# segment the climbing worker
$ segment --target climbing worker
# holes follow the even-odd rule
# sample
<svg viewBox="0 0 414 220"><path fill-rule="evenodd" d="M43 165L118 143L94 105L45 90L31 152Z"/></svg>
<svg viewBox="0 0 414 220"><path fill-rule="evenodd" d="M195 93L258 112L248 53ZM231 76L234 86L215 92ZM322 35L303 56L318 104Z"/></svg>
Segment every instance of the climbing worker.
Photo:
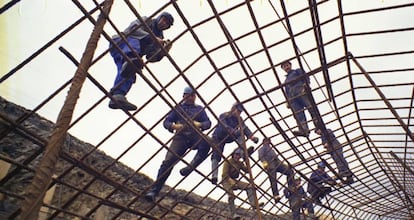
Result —
<svg viewBox="0 0 414 220"><path fill-rule="evenodd" d="M229 112L222 113L219 117L218 125L214 131L212 137L214 145L212 154L211 158L212 166L212 183L217 184L218 171L219 163L221 159L225 144L235 142L240 146L242 146L244 136L256 143L259 141L258 137L255 137L249 128L245 124L241 118L241 114L244 110L243 104L239 103L234 103ZM255 149L251 148L248 150L251 154Z"/></svg>
<svg viewBox="0 0 414 220"><path fill-rule="evenodd" d="M280 161L276 153L273 149L271 145L270 138L264 138L262 144L258 151L259 156L259 160L261 161L263 167L266 171L268 175L271 185L273 196L276 203L282 198L279 195L277 177L277 171L287 176L287 184L290 185L292 184L293 172L291 168L286 164Z"/></svg>
<svg viewBox="0 0 414 220"><path fill-rule="evenodd" d="M325 172L325 169L326 165L323 161L318 163L317 168L317 169L313 171L309 179L308 187L307 190L309 194L310 194L312 198L317 204L321 204L320 200L330 193L332 191L331 187L329 186L334 186L338 184Z"/></svg>
<svg viewBox="0 0 414 220"><path fill-rule="evenodd" d="M322 145L325 147L328 152L332 157L337 166L338 170L339 177L342 179L345 178L345 183L348 184L352 184L354 181L352 176L353 176L352 172L350 170L347 162L345 158L344 157L342 145L339 142L331 129L326 129L326 135L323 133L321 129L317 129L316 128L315 133L321 136Z"/></svg>
<svg viewBox="0 0 414 220"><path fill-rule="evenodd" d="M211 122L202 106L195 104L196 94L194 90L190 87L186 87L184 90L183 98L182 102L169 112L163 124L166 129L171 132L175 132L173 139L165 158L158 171L157 178L153 186L145 196L148 201L155 201L155 198L159 193L162 187L165 183L175 165L186 152L190 149L196 149L197 153L194 157L189 166L185 167L179 171L182 176L187 176L203 161L207 158L210 147L208 136L201 133L203 131L211 127Z"/></svg>
<svg viewBox="0 0 414 220"><path fill-rule="evenodd" d="M312 95L310 91L310 81L309 77L306 72L301 69L292 69L291 62L287 60L281 63L281 67L287 74L285 81L285 89L286 95L288 99L288 107L291 108L296 118L300 123L298 126L299 130L292 131L295 136L309 137L309 130L304 110L307 109L311 115L316 129L319 125L316 112L317 110L312 107L311 101Z"/></svg>
<svg viewBox="0 0 414 220"><path fill-rule="evenodd" d="M167 12L163 12L156 19L151 19L144 16L142 18L146 23L150 30L145 28L138 19L132 22L122 33L125 39L118 35L112 37L113 41L117 46L117 47L110 43L110 53L117 67L117 73L113 87L111 90L112 98L108 106L113 109L123 109L129 111L136 110L137 108L134 104L130 103L125 97L136 80L136 72L141 73L143 67L141 59L142 56L146 55L147 61L152 62L160 61L165 55L159 47L161 44L167 52L172 46L171 42L164 39L163 31L169 29L173 24L174 20L172 15ZM150 31L155 35L156 41L150 36ZM125 54L132 62L130 62L123 56Z"/></svg>
<svg viewBox="0 0 414 220"><path fill-rule="evenodd" d="M300 220L300 211L303 207L307 210L308 214L309 217L313 219L318 219L317 218L314 213L314 208L312 203L310 202L301 182L301 178L297 173L294 177L293 184L284 190L284 194L285 196L289 201L290 206L292 211L292 219L295 220Z"/></svg>
<svg viewBox="0 0 414 220"><path fill-rule="evenodd" d="M234 190L245 190L247 194L249 202L253 208L256 208L256 204L254 196L254 186L248 183L239 180L240 172L242 171L246 173L248 172L248 168L244 165L241 159L242 155L242 148L236 148L231 155L230 159L224 161L222 173L222 181L221 183L228 195L228 203L230 211L232 216L236 216L236 210L234 202L235 200ZM258 204L259 207L263 206L263 202Z"/></svg>

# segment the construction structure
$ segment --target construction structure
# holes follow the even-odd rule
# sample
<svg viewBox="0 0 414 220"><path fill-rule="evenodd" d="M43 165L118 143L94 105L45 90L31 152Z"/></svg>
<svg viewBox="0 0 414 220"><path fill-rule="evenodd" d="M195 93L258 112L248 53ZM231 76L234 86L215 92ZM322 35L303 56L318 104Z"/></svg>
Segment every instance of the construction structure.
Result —
<svg viewBox="0 0 414 220"><path fill-rule="evenodd" d="M412 122L414 106L413 48L412 39L414 28L411 21L414 1L379 1L371 2L314 0L304 1L211 1L175 0L150 3L143 1L88 0L59 3L43 1L44 14L26 13L28 1L10 0L3 3L0 9L0 21L7 31L13 23L10 17L17 12L22 18L18 24L32 33L22 32L25 36L9 36L6 30L2 36L0 90L1 101L0 126L0 169L1 216L13 219L224 219L231 218L226 209L226 194L221 185L212 184L210 159L205 160L191 175L183 178L177 170L189 164L192 150L177 164L155 204L142 199L151 186L173 136L161 126L167 112L181 101L183 87L190 86L197 91L197 102L204 106L213 124L206 134L210 136L220 114L229 110L233 103L239 102L244 104L244 121L260 139L269 138L280 159L291 166L306 184L319 161L326 161L329 175L338 179L337 167L312 127L309 137L297 137L291 132L299 128L284 90L285 74L279 64L290 59L294 68L302 68L310 76L314 107L324 127L332 129L342 146L354 178L354 183L337 185L321 204L315 204L315 210L320 219L414 219L414 139ZM127 99L139 106L135 112L109 109L110 90L117 71L108 50L114 34L120 34L131 21L145 16L154 17L166 10L174 16L174 25L164 33L174 46L160 63L149 63L143 58L144 68ZM255 199L265 203L262 208L251 209L244 194L238 194L236 204L246 219L290 219L290 208L287 198L274 202L266 171L258 159L257 150L260 145L246 140L241 146L245 149L251 145L256 149L246 162L250 172L241 178L255 184ZM22 37L25 51L19 57L12 52ZM31 16L37 16L51 24L34 23ZM223 154L227 157L236 146L227 145ZM277 175L282 189L287 186L285 178ZM61 4L61 11L47 11L55 4ZM42 38L31 46L25 46L38 35ZM57 22L59 30L47 30ZM15 107L9 101L26 108Z"/></svg>

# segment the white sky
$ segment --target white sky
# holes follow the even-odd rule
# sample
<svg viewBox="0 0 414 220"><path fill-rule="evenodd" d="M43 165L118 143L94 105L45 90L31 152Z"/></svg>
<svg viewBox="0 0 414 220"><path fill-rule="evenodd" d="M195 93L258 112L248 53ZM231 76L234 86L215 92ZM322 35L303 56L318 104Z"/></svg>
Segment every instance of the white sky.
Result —
<svg viewBox="0 0 414 220"><path fill-rule="evenodd" d="M0 24L3 31L0 32L0 77L5 74L83 15L71 1L38 0L36 1L21 1L14 7L0 16ZM73 76L76 67L57 49L61 46L68 50L79 60L84 50L92 29L91 23L87 21L79 25L26 66L0 85L0 95L9 100L30 109L35 107L65 82ZM111 110L107 106L109 100L106 100L68 131L73 135L82 140L96 145L128 117L122 112ZM193 85L197 86L215 70L204 57L195 65L187 69L190 64L202 53L191 34L186 33L174 45L170 52L171 56ZM385 34L380 37L349 37L348 42L349 49L355 56L408 50L413 49L412 32L401 32L397 34ZM381 13L349 17L345 21L346 33L354 33L387 29L411 27L413 19L412 7L387 14ZM155 123L170 110L164 100L159 97L134 117L148 128L155 126L152 133L165 142L173 136L162 127L162 123ZM129 122L99 148L114 157L118 156L143 134L143 130L133 122ZM120 160L135 169L139 167L161 147L153 138L147 135L124 156ZM245 5L222 17L233 38L237 38L255 28ZM207 2L192 0L178 0L178 5L192 26L213 14ZM194 30L205 48L209 50L227 42L217 22L209 22ZM89 71L108 91L111 87L117 70L108 53L104 58L94 65ZM412 66L412 55L407 55L392 59L365 59L362 63L367 70L372 71ZM73 118L76 119L104 95L88 80L84 84ZM347 12L413 2L407 1L373 0L342 0L343 11ZM121 31L134 19L134 15L128 10L124 2L116 0L109 16ZM166 58L160 62L148 66L163 86L167 84L179 73ZM139 107L156 93L138 76L137 82L126 97ZM251 2L259 27L278 19L268 1ZM222 80L216 75L198 90L206 102L210 102L224 87ZM208 112L214 126L217 122L213 116L228 110L235 100L228 91L209 105L215 112ZM38 112L50 120L55 121L67 93L67 89ZM271 45L289 36L284 27L278 24L262 30L266 44ZM294 55L290 41L269 50L274 64L278 63ZM151 14L169 1L136 1L131 1L142 16ZM262 47L257 34L241 39L237 44L245 56ZM170 6L165 10L173 14L175 21L171 29L165 31L166 38L173 39L184 31L186 27L174 8ZM227 46L211 54L212 59L219 68L235 60L235 56ZM253 79L254 85L259 86L258 81L266 91L278 84L272 71L267 71ZM228 84L245 78L245 74L239 65L235 65L221 71ZM290 20L295 34L311 26L310 13L303 13ZM170 102L180 100L185 81L181 78L167 88L169 95L162 93ZM318 8L320 19L324 21L338 15L337 1L331 1ZM164 150L142 168L142 172L155 179L158 168L165 155ZM251 84L246 81L231 88L241 100L246 100L255 94ZM263 52L248 59L248 63L255 72L269 67L269 62ZM325 42L341 36L339 22L337 21L323 27L323 37ZM344 52L342 40L325 48L328 62L343 56ZM315 47L313 31L296 38L298 46L302 52ZM305 56L305 71L320 67L317 53L313 52ZM306 7L307 1L289 0L285 1L289 14ZM191 189L202 179L199 174L194 173L177 188ZM279 90L268 95L272 100L264 98L267 105L284 102L283 94ZM176 166L166 184L173 186L182 178L177 171L185 165L181 163ZM331 81L343 77L346 72L345 65L330 69ZM241 1L213 1L219 13ZM263 108L258 99L246 104L247 112L252 115ZM399 97L401 93L409 94L412 88L401 88L394 91L385 91L388 97ZM349 89L349 81L337 82L333 90L336 94ZM194 191L202 195L213 187L209 182L204 182ZM108 42L101 36L95 57L108 48ZM269 123L269 114L256 115L254 120L262 125ZM211 164L209 157L199 168L202 172L209 173ZM312 85L324 84L322 73L318 73L312 80ZM391 80L398 80L393 77L374 77L377 83L384 83ZM409 82L414 79L411 75L399 75L398 82ZM278 65L275 70L283 82L285 74ZM291 112L283 106L277 108L284 117ZM350 103L349 97L338 97L338 103ZM325 99L320 91L316 91L315 100L320 101ZM321 113L330 111L329 104L324 104L320 109ZM160 89L149 73L144 70L144 75ZM81 1L89 11L94 5L88 1ZM107 24L105 29L110 35L115 34L114 30ZM284 15L277 1L273 1L279 14ZM229 153L236 145L226 145L225 153ZM221 196L222 190L216 190L211 197ZM263 132L271 135L276 131L269 128ZM355 84L367 85L366 80L362 79ZM280 151L290 150L288 146L281 145ZM252 129L257 130L250 120L246 122ZM192 152L185 158L190 161L195 152ZM294 152L288 151L285 156L289 156ZM340 126L334 122L331 127ZM372 97L372 93L366 93L368 97ZM288 122L294 123L293 117ZM297 61L292 64L297 67ZM265 178L258 178L259 182Z"/></svg>

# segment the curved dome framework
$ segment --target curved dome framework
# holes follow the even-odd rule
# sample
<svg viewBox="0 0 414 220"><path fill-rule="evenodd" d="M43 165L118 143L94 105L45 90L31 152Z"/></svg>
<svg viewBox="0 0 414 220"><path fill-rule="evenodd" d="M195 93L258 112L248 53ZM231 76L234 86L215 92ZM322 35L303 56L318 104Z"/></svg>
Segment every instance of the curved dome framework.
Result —
<svg viewBox="0 0 414 220"><path fill-rule="evenodd" d="M199 104L203 104L215 127L219 114L229 110L234 101L242 102L246 110L242 116L256 136L271 138L273 148L306 182L320 160L327 161L329 175L337 178L336 165L321 143L319 136L312 132L308 138L294 136L292 131L298 128L291 109L286 107L287 99L283 90L285 74L280 67L282 61L289 59L294 66L305 70L311 78L312 93L319 118L326 128L331 128L344 148L344 154L355 177L351 185L336 186L323 203L315 206L316 213L324 219L414 219L413 119L414 96L413 35L412 16L414 2L392 1L359 2L355 1L255 1L200 1L186 0L149 3L142 1L81 1L74 0L61 13L73 13L70 22L62 21L51 12L44 15L49 22L61 22L59 31L46 32L47 26L37 29L45 33L44 38L20 59L7 62L10 67L2 69L0 89L4 98L14 101L39 114L53 119L58 115L58 126L47 145L39 144L49 149L42 160L44 167L37 167L34 161L41 152L25 155L24 163L18 158L3 154L2 159L16 167L0 183L2 194L22 200L24 196L7 191L8 180L22 172L33 173L37 170L47 177L36 177L26 191L36 194L33 200L28 195L21 209L11 214L17 216L33 210L42 190L57 184L63 184L70 169L83 169L98 179L134 197L130 203L119 204L110 197L88 193L92 184L78 188L75 183L66 183L74 192L62 203L49 206L52 219L72 215L91 219L98 207L104 204L118 210L110 219L122 219L122 214L127 213L142 219L162 219L172 213L183 219L192 218L177 211L177 204L164 205L173 189L184 189L189 192L226 203L226 195L222 187L210 183L210 159L205 160L189 177L180 177L178 169L190 161L192 151L176 166L167 184L172 187L165 191L154 206L136 209L133 204L142 197L148 188L136 191L106 176L104 172L92 172L86 163L88 152L74 159L62 156L59 144L63 144L66 131L94 145L93 151L103 151L112 156L115 162L125 163L139 173L154 177L173 136L162 128L162 121L169 109L180 101L182 89L188 85L196 89ZM109 91L116 70L107 48L113 34L120 33L133 18L142 19L141 7L150 12L144 16L154 17L162 11L167 11L174 15L174 26L164 34L173 41L173 48L160 63L146 63L128 99L139 107L134 113L108 109ZM290 209L286 197L274 205L266 173L258 159L257 145L248 162L250 173L244 177L256 184L256 198L266 204L263 208L254 212L258 219L273 217L285 218ZM74 213L67 210L80 194L100 197L99 202L87 212ZM25 1L11 0L1 7L1 19L5 22L8 17L24 8ZM224 203L214 203L209 207L187 202L207 216L223 219L228 215L217 211ZM1 114L1 119L8 122L11 128L27 131L22 126L29 115L17 119ZM66 172L52 173L58 155L73 164ZM237 205L246 208L244 193L239 195ZM229 144L224 153L226 157L237 146ZM3 142L12 129L5 129L0 137ZM74 88L76 84L83 86L78 99ZM279 175L278 181L284 187L287 180ZM7 60L7 50L2 48L2 60ZM164 208L162 215L151 211L160 207ZM37 25L24 18L20 24ZM91 41L101 34L97 46ZM69 89L68 95L60 113L59 109ZM108 16L96 17L105 11L109 12ZM82 76L82 69L87 70L88 76ZM105 170L117 164L110 163ZM103 31L99 33L99 27L104 25ZM247 141L244 146L254 144ZM72 73L76 71L72 82Z"/></svg>

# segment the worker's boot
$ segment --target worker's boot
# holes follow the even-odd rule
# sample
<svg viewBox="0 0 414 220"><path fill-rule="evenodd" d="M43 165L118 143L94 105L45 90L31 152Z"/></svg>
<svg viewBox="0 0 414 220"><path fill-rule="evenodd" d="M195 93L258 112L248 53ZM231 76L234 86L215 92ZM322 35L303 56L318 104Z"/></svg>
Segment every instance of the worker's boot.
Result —
<svg viewBox="0 0 414 220"><path fill-rule="evenodd" d="M211 180L212 184L217 184L218 179L218 175L219 161L217 159L213 159L211 160L212 164L212 178Z"/></svg>
<svg viewBox="0 0 414 220"><path fill-rule="evenodd" d="M180 170L180 174L183 176L187 176L202 162L205 158L202 157L198 155L196 155L189 165L190 166L185 167Z"/></svg>

